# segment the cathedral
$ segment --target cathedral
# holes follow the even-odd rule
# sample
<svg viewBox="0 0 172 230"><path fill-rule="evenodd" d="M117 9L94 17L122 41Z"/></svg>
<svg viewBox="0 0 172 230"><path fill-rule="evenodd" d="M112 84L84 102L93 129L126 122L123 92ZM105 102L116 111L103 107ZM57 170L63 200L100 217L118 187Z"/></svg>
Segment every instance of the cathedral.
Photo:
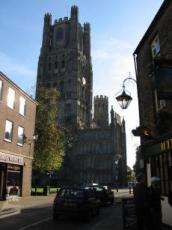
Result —
<svg viewBox="0 0 172 230"><path fill-rule="evenodd" d="M70 18L67 17L61 18L52 22L52 16L49 14L45 14L44 21L42 45L39 58L37 77L37 93L39 88L55 88L61 93L57 105L58 106L57 123L60 127L71 130L74 138L72 147L66 150L66 157L63 169L62 178L66 183L79 184L85 184L93 182L112 185L118 184L122 185L126 183L126 141L125 122L111 107L109 123L109 108L108 97L102 95L94 97L94 105L93 102L93 80L91 52L90 24L88 23L81 25L79 21L79 11L77 6L72 6L71 11ZM94 106L94 115L93 111Z"/></svg>

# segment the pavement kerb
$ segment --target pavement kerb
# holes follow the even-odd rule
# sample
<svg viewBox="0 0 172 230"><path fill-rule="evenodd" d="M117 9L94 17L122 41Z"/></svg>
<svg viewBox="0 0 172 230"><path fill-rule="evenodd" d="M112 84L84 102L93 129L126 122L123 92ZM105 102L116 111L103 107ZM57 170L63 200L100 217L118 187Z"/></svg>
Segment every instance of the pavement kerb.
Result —
<svg viewBox="0 0 172 230"><path fill-rule="evenodd" d="M51 194L48 196L37 196L19 197L20 198L13 200L15 201L10 200L12 201L5 200L7 201L0 201L0 219L6 217L13 215L19 214L22 211L20 210L27 209L33 207L40 207L50 205L52 204L55 196L55 194Z"/></svg>

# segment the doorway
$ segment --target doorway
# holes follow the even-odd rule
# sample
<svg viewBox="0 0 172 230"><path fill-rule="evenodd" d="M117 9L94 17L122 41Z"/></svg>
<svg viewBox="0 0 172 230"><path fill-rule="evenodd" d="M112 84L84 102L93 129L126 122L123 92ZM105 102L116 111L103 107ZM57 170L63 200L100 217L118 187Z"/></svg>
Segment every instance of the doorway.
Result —
<svg viewBox="0 0 172 230"><path fill-rule="evenodd" d="M5 183L6 185L5 181L6 175L5 170L6 168L4 163L0 163L0 200L4 199L4 194L5 196L4 192L5 194Z"/></svg>

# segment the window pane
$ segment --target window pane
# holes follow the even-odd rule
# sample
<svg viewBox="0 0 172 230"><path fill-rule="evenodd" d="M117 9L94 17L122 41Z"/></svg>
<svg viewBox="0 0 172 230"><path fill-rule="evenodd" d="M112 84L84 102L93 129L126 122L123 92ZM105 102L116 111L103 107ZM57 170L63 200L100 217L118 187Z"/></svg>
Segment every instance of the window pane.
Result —
<svg viewBox="0 0 172 230"><path fill-rule="evenodd" d="M2 80L0 80L0 99L2 99L2 87L3 85Z"/></svg>
<svg viewBox="0 0 172 230"><path fill-rule="evenodd" d="M14 108L15 98L15 91L13 89L9 88L8 92L7 103L8 107L12 108L13 109Z"/></svg>
<svg viewBox="0 0 172 230"><path fill-rule="evenodd" d="M5 139L11 141L12 139L13 124L11 121L10 121L6 120L5 131Z"/></svg>
<svg viewBox="0 0 172 230"><path fill-rule="evenodd" d="M19 102L19 112L21 115L25 115L25 107L26 103L24 98L22 97L20 97Z"/></svg>
<svg viewBox="0 0 172 230"><path fill-rule="evenodd" d="M18 134L17 143L23 145L24 143L24 128L19 126L18 129Z"/></svg>
<svg viewBox="0 0 172 230"><path fill-rule="evenodd" d="M151 47L152 52L152 56L153 58L157 57L160 53L160 43L158 35L157 35L152 42Z"/></svg>

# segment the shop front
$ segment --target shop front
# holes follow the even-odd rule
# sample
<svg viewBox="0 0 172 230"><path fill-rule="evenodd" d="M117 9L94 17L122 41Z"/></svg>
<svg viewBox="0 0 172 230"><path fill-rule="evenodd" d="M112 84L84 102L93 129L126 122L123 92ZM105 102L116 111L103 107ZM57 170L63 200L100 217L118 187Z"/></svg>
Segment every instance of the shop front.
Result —
<svg viewBox="0 0 172 230"><path fill-rule="evenodd" d="M11 199L9 198L20 196L22 195L22 182L23 168L24 162L23 157L5 153L1 152L0 153L0 200Z"/></svg>
<svg viewBox="0 0 172 230"><path fill-rule="evenodd" d="M144 156L144 163L146 168L148 185L150 185L150 181L151 177L156 176L160 178L161 184L161 195L163 196L164 200L162 201L162 205L163 221L164 223L172 226L172 134L165 137L158 138L158 139L146 144L146 145L142 146L142 152Z"/></svg>

